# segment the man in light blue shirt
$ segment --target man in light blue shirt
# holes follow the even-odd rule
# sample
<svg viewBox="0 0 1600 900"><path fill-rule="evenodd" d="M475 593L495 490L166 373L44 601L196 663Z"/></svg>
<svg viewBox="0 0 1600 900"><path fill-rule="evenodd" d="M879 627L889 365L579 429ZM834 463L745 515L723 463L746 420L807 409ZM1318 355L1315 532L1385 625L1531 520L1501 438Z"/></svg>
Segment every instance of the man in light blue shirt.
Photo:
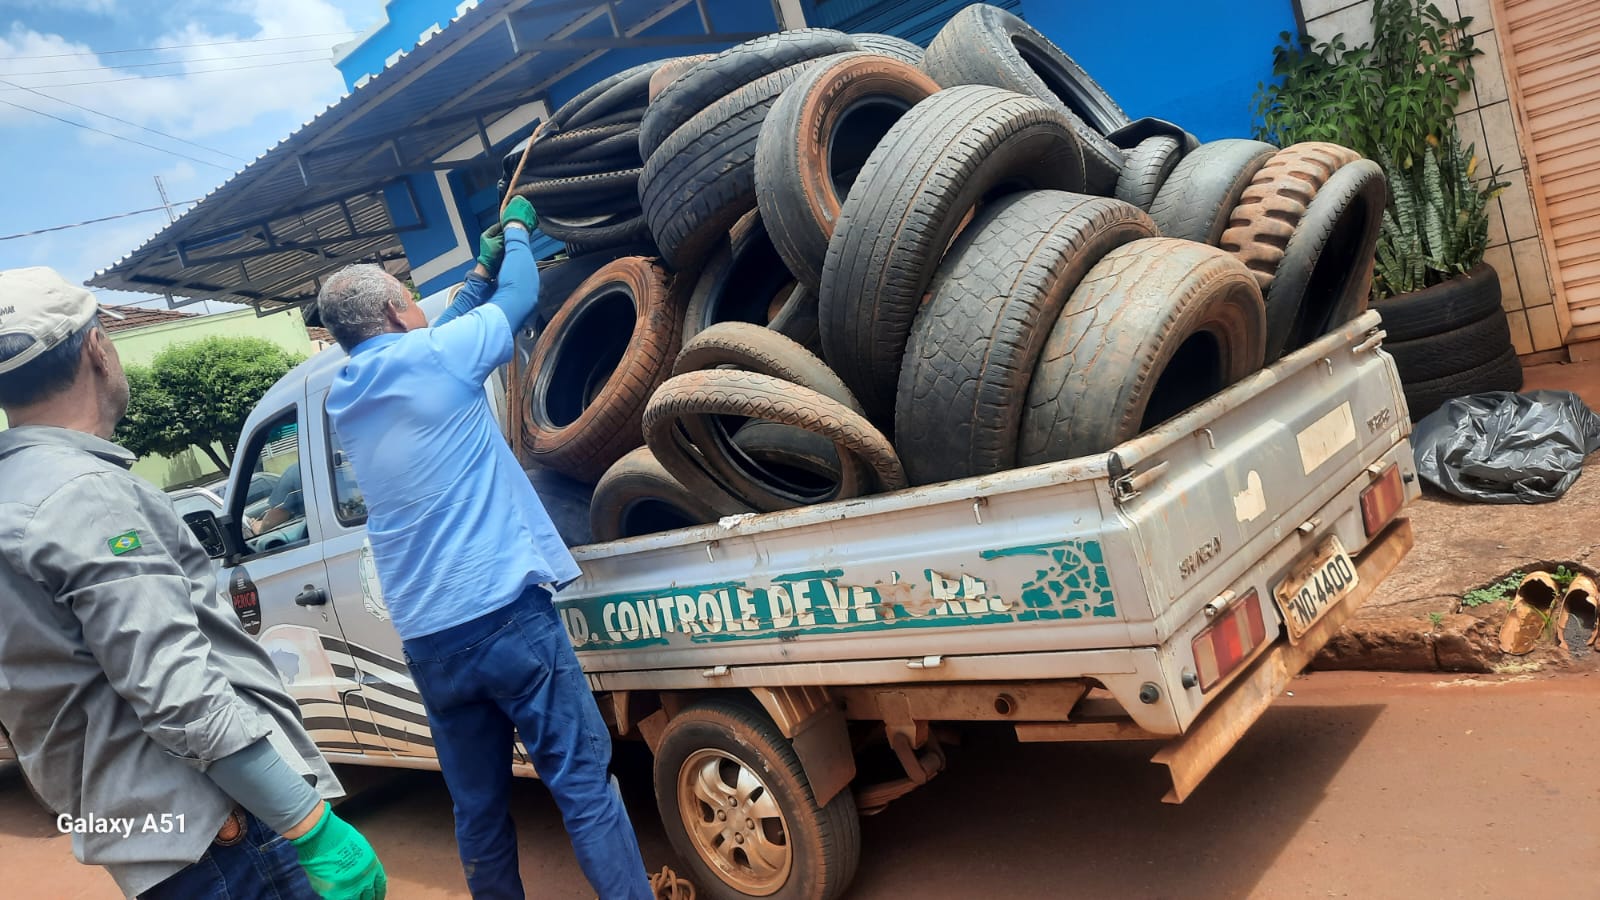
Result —
<svg viewBox="0 0 1600 900"><path fill-rule="evenodd" d="M524 897L508 803L514 728L561 810L580 865L602 900L652 897L627 811L607 773L611 739L546 587L576 579L580 571L502 436L482 386L491 371L512 359L515 332L534 310L539 278L528 240L537 219L526 199L515 198L502 216L503 237L486 234L478 267L452 305L431 328L407 289L376 265L349 266L328 279L317 301L323 322L350 357L328 394L327 409L368 505L368 532L380 581L430 722L438 757L454 803L458 846L472 894L479 899Z"/></svg>

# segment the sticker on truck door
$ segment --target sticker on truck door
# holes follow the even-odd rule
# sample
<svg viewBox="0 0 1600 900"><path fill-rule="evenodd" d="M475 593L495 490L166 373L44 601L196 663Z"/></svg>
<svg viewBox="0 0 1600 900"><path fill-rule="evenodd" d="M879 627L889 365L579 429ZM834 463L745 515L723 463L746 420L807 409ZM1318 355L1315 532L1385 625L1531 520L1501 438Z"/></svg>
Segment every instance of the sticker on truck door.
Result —
<svg viewBox="0 0 1600 900"><path fill-rule="evenodd" d="M238 566L231 573L228 584L228 594L235 612L247 633L257 635L261 629L261 618L259 594L256 586L243 566Z"/></svg>

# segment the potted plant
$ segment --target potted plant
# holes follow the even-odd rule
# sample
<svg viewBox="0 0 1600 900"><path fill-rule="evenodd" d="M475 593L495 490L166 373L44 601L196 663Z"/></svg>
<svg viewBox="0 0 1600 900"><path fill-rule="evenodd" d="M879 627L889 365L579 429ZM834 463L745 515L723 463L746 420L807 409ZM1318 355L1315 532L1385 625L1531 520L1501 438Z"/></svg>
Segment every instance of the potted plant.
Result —
<svg viewBox="0 0 1600 900"><path fill-rule="evenodd" d="M1257 98L1258 137L1283 146L1306 140L1332 141L1352 148L1383 164L1391 188L1375 262L1372 302L1384 316L1388 349L1398 362L1413 416L1425 415L1448 398L1486 390L1519 389L1522 379L1500 300L1498 275L1482 260L1487 247L1488 203L1506 186L1491 176L1475 183L1479 164L1474 147L1463 147L1453 119L1460 96L1474 83L1473 59L1482 54L1467 31L1471 18L1451 20L1432 4L1418 0L1376 0L1373 7L1374 40L1351 48L1340 34L1323 43L1284 34L1274 58L1274 83L1262 86Z"/></svg>

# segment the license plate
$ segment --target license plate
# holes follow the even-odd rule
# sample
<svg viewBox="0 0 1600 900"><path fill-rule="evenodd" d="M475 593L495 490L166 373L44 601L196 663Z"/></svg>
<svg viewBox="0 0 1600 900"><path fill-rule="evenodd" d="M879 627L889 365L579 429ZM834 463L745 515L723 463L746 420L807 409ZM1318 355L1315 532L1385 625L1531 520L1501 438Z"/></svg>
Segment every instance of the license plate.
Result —
<svg viewBox="0 0 1600 900"><path fill-rule="evenodd" d="M1274 592L1275 599L1287 626L1291 643L1297 643L1309 629L1343 598L1353 591L1359 581L1355 566L1336 536L1330 536L1310 555L1298 561L1288 577L1278 584Z"/></svg>

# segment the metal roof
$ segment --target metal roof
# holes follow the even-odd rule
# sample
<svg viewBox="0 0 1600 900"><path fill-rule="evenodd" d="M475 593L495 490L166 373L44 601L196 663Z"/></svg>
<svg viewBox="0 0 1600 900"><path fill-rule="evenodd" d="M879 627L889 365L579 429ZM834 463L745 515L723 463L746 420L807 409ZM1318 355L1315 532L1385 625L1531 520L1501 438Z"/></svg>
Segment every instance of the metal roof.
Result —
<svg viewBox="0 0 1600 900"><path fill-rule="evenodd" d="M314 301L322 276L349 263L380 261L399 277L408 274L400 233L429 227L405 176L461 168L510 147L521 134L491 142L490 131L500 119L529 103L545 99L552 85L616 48L671 47L663 55L749 39L753 34L717 32L703 0L484 0L458 16L245 167L138 248L87 281L97 287L159 293L181 297L251 304L262 315ZM693 34L644 33L669 16L692 6L703 29ZM480 143L474 159L439 162L440 156L475 138ZM396 200L398 225L385 202L386 190Z"/></svg>

